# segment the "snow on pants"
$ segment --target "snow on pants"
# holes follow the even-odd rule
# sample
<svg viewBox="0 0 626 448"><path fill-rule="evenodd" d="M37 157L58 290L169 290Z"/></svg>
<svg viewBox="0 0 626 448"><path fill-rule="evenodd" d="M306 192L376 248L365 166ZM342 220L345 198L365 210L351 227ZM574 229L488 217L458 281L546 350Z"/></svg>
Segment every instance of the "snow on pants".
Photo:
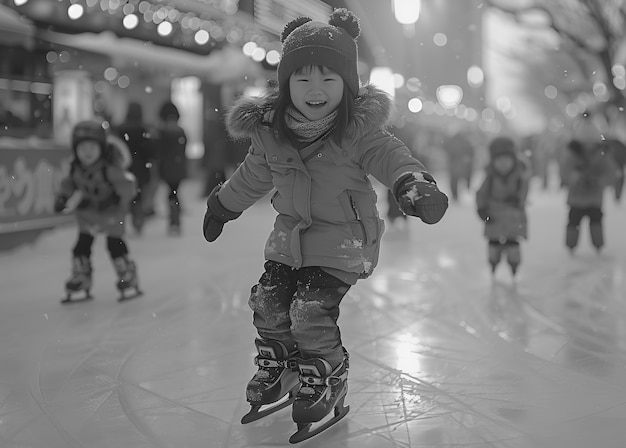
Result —
<svg viewBox="0 0 626 448"><path fill-rule="evenodd" d="M340 303L350 286L318 267L307 267L296 269L278 262L266 261L265 270L258 283L252 287L249 301L249 305L253 312L253 323L262 339L281 341L290 352L297 350L302 358L323 358L334 367L340 364L344 358L340 329L337 324Z"/></svg>

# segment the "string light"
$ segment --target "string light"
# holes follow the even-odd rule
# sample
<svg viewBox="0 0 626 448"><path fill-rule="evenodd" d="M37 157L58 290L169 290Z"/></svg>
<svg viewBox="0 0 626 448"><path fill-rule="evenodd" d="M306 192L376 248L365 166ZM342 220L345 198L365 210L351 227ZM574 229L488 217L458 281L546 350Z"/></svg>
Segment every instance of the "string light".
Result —
<svg viewBox="0 0 626 448"><path fill-rule="evenodd" d="M68 17L72 20L77 20L82 17L84 13L84 9L82 5L78 4L73 4L67 9Z"/></svg>
<svg viewBox="0 0 626 448"><path fill-rule="evenodd" d="M138 39L150 40L150 29L156 37L167 38L169 42L158 40L160 44L167 45L204 54L225 44L256 46L245 50L246 55L256 61L276 65L280 58L278 39L265 34L256 22L236 19L238 8L238 0L202 0L206 7L201 11L185 10L185 2L165 2L157 0L58 0L61 4L65 3L67 17L75 23L74 27L81 28L85 31L98 32L109 30L139 30ZM11 0L16 8L35 19L40 19L30 6L34 4L47 4L48 0ZM50 26L63 25L62 19L53 18ZM188 45L189 41L196 45Z"/></svg>
<svg viewBox="0 0 626 448"><path fill-rule="evenodd" d="M123 20L123 24L126 29L131 30L137 27L139 23L139 18L134 14L129 14L125 16Z"/></svg>

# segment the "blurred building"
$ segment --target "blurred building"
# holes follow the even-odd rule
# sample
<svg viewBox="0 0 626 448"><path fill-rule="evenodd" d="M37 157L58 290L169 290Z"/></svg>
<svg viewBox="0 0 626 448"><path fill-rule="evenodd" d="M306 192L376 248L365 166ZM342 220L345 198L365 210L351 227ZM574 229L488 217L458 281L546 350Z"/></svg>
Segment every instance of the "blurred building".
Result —
<svg viewBox="0 0 626 448"><path fill-rule="evenodd" d="M157 124L159 104L170 99L181 109L181 123L189 135L188 151L192 159L201 159L217 181L224 176L228 165L235 165L245 152L226 138L222 121L224 111L238 95L261 93L273 79L280 54L279 36L285 23L301 15L326 22L334 7L348 7L361 19L362 36L359 40L360 75L363 82L371 81L372 71L382 65L404 79L393 92L408 115L423 117L454 116L468 120L467 111L482 108L482 82L474 85L468 79L471 67L480 67L481 49L479 0L409 0L422 5L420 16L410 32L395 19L391 0L57 0L0 0L0 172L0 234L50 226L64 219L53 214L53 194L69 160L69 135L74 123L97 115L115 125L123 121L129 101L141 103L148 124ZM458 86L458 102L444 106L454 92L441 95L441 86ZM420 110L409 110L409 100L419 100Z"/></svg>
<svg viewBox="0 0 626 448"><path fill-rule="evenodd" d="M397 76L394 82L398 106L410 117L439 116L456 117L462 120L477 121L485 107L484 94L482 15L483 5L480 0L404 0L410 8L418 7L419 12L413 23L401 24L394 11L394 1L360 0L346 0L346 5L362 18L363 42L367 48L368 60L372 67L384 67Z"/></svg>

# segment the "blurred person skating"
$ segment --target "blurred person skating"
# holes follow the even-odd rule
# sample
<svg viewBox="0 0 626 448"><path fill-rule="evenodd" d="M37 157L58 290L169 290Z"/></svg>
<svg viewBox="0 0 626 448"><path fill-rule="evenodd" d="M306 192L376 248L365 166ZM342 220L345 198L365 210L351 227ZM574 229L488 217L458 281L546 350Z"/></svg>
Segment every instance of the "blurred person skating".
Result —
<svg viewBox="0 0 626 448"><path fill-rule="evenodd" d="M140 294L137 277L135 262L129 258L129 252L124 238L126 217L130 203L137 191L135 177L127 170L131 163L129 151L123 142L107 132L102 123L95 120L90 120L77 123L72 132L72 147L73 155L68 176L62 180L59 192L55 201L55 212L61 212L74 210L78 226L78 237L72 251L72 274L66 283L67 297L62 302L72 302L72 293L85 291L84 298L91 298L90 291L92 284L91 250L95 237L100 233L106 235L107 248L118 277L117 288L121 292L120 300L132 297L124 294L130 288L135 289L135 295Z"/></svg>
<svg viewBox="0 0 626 448"><path fill-rule="evenodd" d="M387 210L386 217L390 226L391 234L403 237L408 237L409 233L408 221L406 214L404 214L397 201L392 190L387 189L386 195L387 197ZM397 235L395 231L398 231Z"/></svg>
<svg viewBox="0 0 626 448"><path fill-rule="evenodd" d="M180 218L181 210L180 198L178 194L181 183L187 176L187 166L188 160L186 155L187 137L185 132L179 124L180 115L177 107L172 102L167 101L162 106L159 112L159 117L161 121L156 140L159 176L168 185L168 232L173 235L178 235L181 231L181 222Z"/></svg>
<svg viewBox="0 0 626 448"><path fill-rule="evenodd" d="M155 161L156 153L153 147L148 126L144 123L142 105L136 102L131 102L128 107L125 121L116 129L117 133L125 142L130 152L132 160L130 167L130 171L135 177L137 181L137 194L132 200L130 209L132 218L132 225L137 233L141 233L144 225L145 219L144 191L151 179L151 169Z"/></svg>
<svg viewBox="0 0 626 448"><path fill-rule="evenodd" d="M474 166L474 146L466 130L462 129L454 129L449 136L444 139L442 146L447 156L447 166L449 175L450 189L453 201L457 201L459 197L459 185L463 185L470 191Z"/></svg>
<svg viewBox="0 0 626 448"><path fill-rule="evenodd" d="M520 155L515 143L510 137L495 137L488 146L490 159L485 169L485 176L476 194L476 202L477 212L480 218L484 223L484 235L488 241L488 260L493 274L504 256L515 279L521 260L520 240L527 238L527 226L526 203L529 185L530 171L528 164Z"/></svg>
<svg viewBox="0 0 626 448"><path fill-rule="evenodd" d="M224 124L222 115L217 113L214 107L207 106L205 110L203 134L204 151L201 162L204 173L204 183L202 193L202 198L205 199L215 187L226 179L226 175L228 142L227 133Z"/></svg>
<svg viewBox="0 0 626 448"><path fill-rule="evenodd" d="M313 436L342 418L349 409L343 405L347 391L348 353L343 345L337 321L342 298L357 280L371 275L378 261L379 247L384 226L376 207L376 195L368 178L370 174L392 191L403 212L432 225L442 219L449 202L422 163L413 157L407 147L383 128L390 121L391 101L384 92L371 85L359 87L356 39L360 32L358 20L350 11L340 9L333 12L328 24L301 17L287 24L281 34L282 58L278 68L278 87L262 98L240 98L227 113L227 128L234 138L251 138L251 145L243 162L225 183L215 188L208 197L203 229L206 241L214 241L221 233L226 222L238 218L245 210L272 191L271 204L278 214L265 247L265 270L251 292L249 302L258 336L256 340L258 370L247 386L246 395L252 409L241 421L252 421L278 409L261 410L261 406L271 404L290 393L292 404L292 418L299 428L289 441L296 442ZM330 421L320 422L335 409Z"/></svg>
<svg viewBox="0 0 626 448"><path fill-rule="evenodd" d="M389 224L388 235L398 236L403 239L409 236L409 228L407 216L402 210L397 201L392 190L387 189L386 195L387 197L387 208L386 217ZM401 115L396 112L395 116L392 120L392 125L389 130L396 137L405 144L413 156L421 160L416 147L417 139L417 132L414 123L409 122Z"/></svg>
<svg viewBox="0 0 626 448"><path fill-rule="evenodd" d="M607 138L606 143L608 147L608 152L612 157L617 167L617 174L615 182L614 195L615 199L618 203L621 202L626 176L626 145L621 141L614 137Z"/></svg>
<svg viewBox="0 0 626 448"><path fill-rule="evenodd" d="M574 137L569 143L561 163L561 174L564 184L568 191L567 196L567 204L569 208L566 230L565 244L572 253L578 244L581 224L584 217L588 217L591 242L597 251L601 251L605 243L603 225L603 206L605 189L610 186L617 186L619 168L610 153L609 146L602 138L599 132L592 122L589 114L585 114L574 130Z"/></svg>

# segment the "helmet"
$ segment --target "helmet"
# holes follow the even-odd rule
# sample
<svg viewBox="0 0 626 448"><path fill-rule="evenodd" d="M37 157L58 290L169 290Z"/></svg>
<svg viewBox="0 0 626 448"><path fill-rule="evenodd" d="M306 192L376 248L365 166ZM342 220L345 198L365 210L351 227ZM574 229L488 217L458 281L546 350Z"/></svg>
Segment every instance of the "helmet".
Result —
<svg viewBox="0 0 626 448"><path fill-rule="evenodd" d="M99 143L103 152L105 151L107 144L107 132L102 123L95 120L87 120L77 123L75 126L72 133L72 148L75 154L77 145L82 141L87 140L93 140Z"/></svg>

